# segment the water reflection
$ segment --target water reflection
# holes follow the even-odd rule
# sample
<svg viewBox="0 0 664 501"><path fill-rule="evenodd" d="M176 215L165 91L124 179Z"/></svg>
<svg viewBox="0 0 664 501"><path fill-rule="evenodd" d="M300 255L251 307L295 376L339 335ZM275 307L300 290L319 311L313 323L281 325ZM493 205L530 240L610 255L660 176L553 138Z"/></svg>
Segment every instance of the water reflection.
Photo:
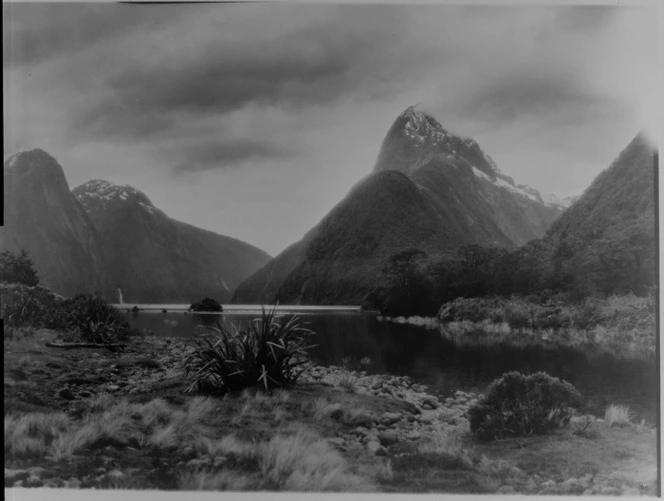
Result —
<svg viewBox="0 0 664 501"><path fill-rule="evenodd" d="M445 397L459 389L470 391L484 391L490 382L504 373L513 370L529 373L543 371L571 382L582 392L589 411L601 415L609 403L628 405L639 420L642 416L651 423L656 423L658 387L657 361L640 361L620 360L608 354L590 353L574 348L525 343L517 345L505 342L486 343L481 336L464 336L463 342L422 327L379 322L374 316L356 313L323 313L303 316L316 333L312 341L317 345L312 351L314 358L323 365L340 364L342 359L349 358L356 368L363 357L370 357L372 362L368 368L368 372L408 375L418 382L428 385L433 392ZM233 324L246 324L257 316L236 314L203 315L176 313L140 314L129 318L134 327L151 329L156 335L190 337L212 332L200 326L216 327L217 322L230 329Z"/></svg>

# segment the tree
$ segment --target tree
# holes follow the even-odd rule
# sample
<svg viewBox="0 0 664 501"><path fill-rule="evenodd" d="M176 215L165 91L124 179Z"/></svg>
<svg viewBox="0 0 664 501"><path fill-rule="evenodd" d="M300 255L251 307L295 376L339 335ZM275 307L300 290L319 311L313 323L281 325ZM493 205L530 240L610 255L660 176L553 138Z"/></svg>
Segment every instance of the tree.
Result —
<svg viewBox="0 0 664 501"><path fill-rule="evenodd" d="M16 254L9 251L4 251L0 253L0 280L9 283L21 283L30 286L35 286L39 284L39 280L33 262L25 250L21 249L20 253Z"/></svg>
<svg viewBox="0 0 664 501"><path fill-rule="evenodd" d="M435 314L439 305L434 296L434 290L431 282L423 272L421 268L426 262L428 258L426 253L418 249L410 249L392 255L382 271L386 278L386 288L379 293L385 299L380 302L384 309L384 314L391 316L409 316L416 315L425 316Z"/></svg>

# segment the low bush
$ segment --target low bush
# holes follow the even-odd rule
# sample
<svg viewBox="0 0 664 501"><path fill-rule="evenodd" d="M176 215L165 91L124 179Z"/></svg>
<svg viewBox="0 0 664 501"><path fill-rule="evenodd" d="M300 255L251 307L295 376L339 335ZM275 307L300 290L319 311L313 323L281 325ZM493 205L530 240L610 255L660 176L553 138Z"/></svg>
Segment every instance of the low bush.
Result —
<svg viewBox="0 0 664 501"><path fill-rule="evenodd" d="M19 283L11 283L1 282L0 287L0 305L2 316L6 325L13 326L29 326L37 328L44 327L57 329L66 326L66 316L60 304L60 298L45 288L38 286L30 286Z"/></svg>
<svg viewBox="0 0 664 501"><path fill-rule="evenodd" d="M119 310L113 307L100 298L92 295L80 294L62 301L62 307L66 315L66 323L68 328L77 332L83 341L96 343L113 343L125 339L134 332L124 316Z"/></svg>
<svg viewBox="0 0 664 501"><path fill-rule="evenodd" d="M0 300L2 316L7 326L20 327L46 328L73 332L81 341L100 343L114 343L136 333L131 327L122 313L97 296L80 294L70 298L64 298L51 292L47 289L39 286L29 286L18 283L0 283Z"/></svg>
<svg viewBox="0 0 664 501"><path fill-rule="evenodd" d="M580 405L580 394L571 384L542 372L526 376L518 372L509 372L491 384L485 397L469 410L471 431L476 433L481 440L490 440L510 436L527 436L533 434L542 434L568 423L572 415L573 409Z"/></svg>
<svg viewBox="0 0 664 501"><path fill-rule="evenodd" d="M217 322L216 341L206 337L198 343L198 348L187 356L185 363L185 373L193 378L193 382L186 390L212 394L221 394L256 386L266 389L288 386L296 382L302 372L301 366L308 361L308 351L307 339L313 332L305 328L300 318L292 314L281 316L276 316L276 308L271 311L263 311L262 317L251 322L247 330L230 332Z"/></svg>

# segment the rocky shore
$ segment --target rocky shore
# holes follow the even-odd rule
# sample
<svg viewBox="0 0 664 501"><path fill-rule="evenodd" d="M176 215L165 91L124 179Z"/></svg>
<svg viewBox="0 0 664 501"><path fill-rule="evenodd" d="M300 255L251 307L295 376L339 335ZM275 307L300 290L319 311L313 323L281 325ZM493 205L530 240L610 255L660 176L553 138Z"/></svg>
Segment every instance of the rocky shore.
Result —
<svg viewBox="0 0 664 501"><path fill-rule="evenodd" d="M444 485L454 485L453 492L490 492L508 494L652 495L656 486L656 462L646 444L654 442L653 429L604 430L601 438L590 440L573 434L574 424L556 435L486 444L479 443L469 431L468 411L482 396L458 391L442 400L428 393L426 388L405 377L369 374L336 366L324 367L307 365L297 388L269 396L211 399L228 429L235 427L238 436L269 438L275 427L301 423L315 431L357 474L371 475L366 489L408 493L422 483L425 491L446 492ZM15 413L62 411L73 419L82 419L99 398L146 403L158 398L177 409L188 401L181 369L182 356L194 346L188 341L151 337L135 338L123 352L99 349L60 350L44 347L43 342L56 334L52 332L40 331L36 346L24 351L19 343L5 343L5 409ZM162 450L142 448L130 441L119 443L108 442L87 453L61 461L46 457L36 460L7 457L5 469L5 487L110 488L183 488L172 477L183 472L211 474L238 464L233 453L214 453L193 443L176 443ZM527 461L519 449L547 455L554 466L567 460L571 450L555 449L556 444L582 447L574 454L590 454L587 465L552 467ZM627 460L624 474L600 457L613 448ZM647 464L638 474L633 466ZM460 485L458 478L464 478L469 487ZM628 446L636 439L638 447Z"/></svg>

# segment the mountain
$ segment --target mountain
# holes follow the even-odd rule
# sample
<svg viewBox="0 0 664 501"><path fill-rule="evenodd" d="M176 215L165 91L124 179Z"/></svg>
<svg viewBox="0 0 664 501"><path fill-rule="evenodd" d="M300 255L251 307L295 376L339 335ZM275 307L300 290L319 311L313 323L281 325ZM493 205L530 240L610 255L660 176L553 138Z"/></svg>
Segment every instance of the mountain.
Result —
<svg viewBox="0 0 664 501"><path fill-rule="evenodd" d="M541 241L533 243L540 260L550 264L549 274L553 276L554 281L566 283L584 291L644 293L647 287L656 283L656 250L655 191L658 156L656 148L643 133L639 133L608 168L601 172L574 204L554 223Z"/></svg>
<svg viewBox="0 0 664 501"><path fill-rule="evenodd" d="M244 279L270 259L265 252L233 238L216 234L170 218L162 211L154 206L145 194L129 186L120 186L101 180L93 180L76 187L72 192L87 213L100 234L102 243L107 255L106 268L111 278L111 287L121 289L126 300L132 302L186 302L204 296L211 296L222 302L230 299L233 289Z"/></svg>
<svg viewBox="0 0 664 501"><path fill-rule="evenodd" d="M18 251L23 247L32 259L42 284L59 293L69 295L79 292L91 292L102 288L105 284L99 235L85 211L70 191L62 168L55 159L43 150L36 149L15 154L4 163L4 226L0 228L0 250Z"/></svg>
<svg viewBox="0 0 664 501"><path fill-rule="evenodd" d="M543 197L537 190L523 185L516 185L513 179L502 172L490 156L484 153L476 141L470 138L462 138L446 131L434 117L411 106L399 115L389 130L381 146L374 171L397 170L405 173L423 189L443 219L446 226L454 229L458 239L466 238L466 243L512 247L522 245L531 240L542 236L567 205L564 201L552 196Z"/></svg>
<svg viewBox="0 0 664 501"><path fill-rule="evenodd" d="M216 234L170 218L153 204L145 194L129 186L118 186L102 180L90 181L70 191L62 168L53 157L40 149L15 154L5 162L5 225L0 231L0 249L15 251L25 248L35 263L41 282L54 291L65 295L97 291L110 301L117 301L119 288L127 302L191 302L207 295L226 302L235 287L269 260L269 255L253 246L232 238Z"/></svg>
<svg viewBox="0 0 664 501"><path fill-rule="evenodd" d="M360 303L365 294L386 281L382 271L390 256L415 247L431 255L452 252L461 245L475 244L515 248L532 239L541 237L564 208L565 202L553 199L546 202L535 189L515 185L513 180L502 173L474 140L461 138L445 131L438 121L430 115L410 107L397 117L383 141L373 172L354 187L344 199L298 242L292 245L237 288L232 301L239 302L269 302L325 304L330 303Z"/></svg>

